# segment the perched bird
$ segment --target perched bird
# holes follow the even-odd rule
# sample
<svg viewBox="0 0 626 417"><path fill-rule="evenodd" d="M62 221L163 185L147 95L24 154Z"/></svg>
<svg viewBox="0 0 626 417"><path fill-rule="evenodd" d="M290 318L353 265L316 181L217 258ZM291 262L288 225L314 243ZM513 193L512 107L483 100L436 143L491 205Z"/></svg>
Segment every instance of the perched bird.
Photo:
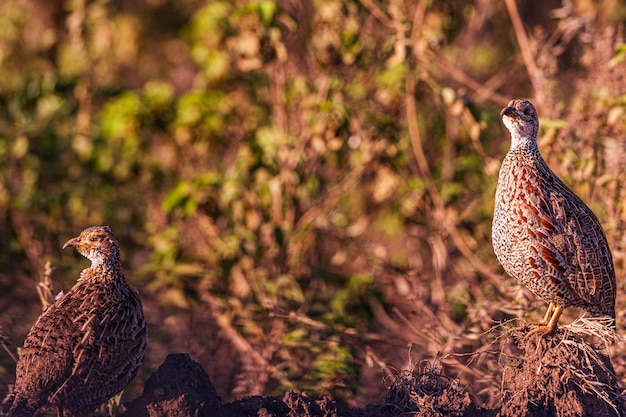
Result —
<svg viewBox="0 0 626 417"><path fill-rule="evenodd" d="M119 245L112 231L107 226L86 228L79 236L69 240L63 247L74 246L79 253L91 261L91 266L82 271L76 284L66 293L55 300L34 324L25 340L17 365L14 392L7 398L2 411L9 416L20 417L32 416L40 407L54 406L61 415L63 409L78 417L89 415L103 403L126 387L141 366L147 348L147 330L141 303L137 291L129 285L124 276L120 260Z"/></svg>
<svg viewBox="0 0 626 417"><path fill-rule="evenodd" d="M594 317L610 317L615 325L616 280L611 252L600 222L588 206L562 182L548 166L540 154L537 143L539 125L536 110L528 100L514 99L500 112L504 124L511 133L511 146L501 166L496 192L492 234L493 247L497 258L507 273L549 304L544 320L532 331L546 335L554 331L563 309L572 306L581 308Z"/></svg>

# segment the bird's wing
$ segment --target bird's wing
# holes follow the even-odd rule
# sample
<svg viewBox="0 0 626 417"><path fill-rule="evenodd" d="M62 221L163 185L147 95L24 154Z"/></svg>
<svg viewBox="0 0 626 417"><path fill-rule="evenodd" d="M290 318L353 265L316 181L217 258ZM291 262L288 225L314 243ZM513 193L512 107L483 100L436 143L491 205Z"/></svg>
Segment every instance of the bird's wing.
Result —
<svg viewBox="0 0 626 417"><path fill-rule="evenodd" d="M555 232L545 244L555 249L563 254L561 262L565 262L564 266L567 271L566 277L571 287L579 297L588 302L594 304L607 297L614 299L616 286L614 268L608 243L599 220L580 198L559 180L558 181L549 196L552 213L553 223L558 223Z"/></svg>
<svg viewBox="0 0 626 417"><path fill-rule="evenodd" d="M582 297L588 293L592 302L597 302L602 299L606 300L614 305L616 292L616 281L613 261L607 239L599 221L594 214L582 201L570 210L577 214L569 220L567 231L572 240L575 251L573 263L578 266L576 270L575 281L572 285Z"/></svg>
<svg viewBox="0 0 626 417"><path fill-rule="evenodd" d="M31 329L24 342L16 369L16 391L32 398L48 398L70 377L73 361L69 340L71 334L71 321L64 316L59 308L61 302L55 302L39 318Z"/></svg>
<svg viewBox="0 0 626 417"><path fill-rule="evenodd" d="M73 373L90 382L86 385L92 385L92 381L102 386L103 391L111 390L113 395L123 388L135 374L145 354L146 348L146 327L139 299L135 291L129 287L130 293L118 301L109 303L109 307L89 322L85 322L83 337L81 343L77 348L76 358Z"/></svg>

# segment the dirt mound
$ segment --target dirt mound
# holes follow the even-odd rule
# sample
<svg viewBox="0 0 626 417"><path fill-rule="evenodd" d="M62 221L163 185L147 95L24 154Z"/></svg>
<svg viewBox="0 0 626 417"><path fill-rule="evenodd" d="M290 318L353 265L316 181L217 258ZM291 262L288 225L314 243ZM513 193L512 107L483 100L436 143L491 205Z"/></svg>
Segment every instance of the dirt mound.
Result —
<svg viewBox="0 0 626 417"><path fill-rule="evenodd" d="M504 360L501 408L491 410L477 407L468 394L453 380L442 374L441 368L435 365L420 372L403 371L390 383L385 396L362 409L339 410L335 402L325 397L309 397L304 393L287 392L280 396L270 397L253 396L222 405L213 384L201 366L184 354L169 355L165 361L146 383L142 396L126 405L127 411L121 417L153 417L165 415L179 417L394 417L402 415L429 417L449 416L454 417L498 416L509 417L559 416L565 417L626 415L626 404L621 385L614 371L609 358L600 347L595 347L580 336L567 330L560 330L547 337L529 333L529 327L508 330L508 342L502 353Z"/></svg>
<svg viewBox="0 0 626 417"><path fill-rule="evenodd" d="M297 417L304 416L327 417L340 417L335 402L323 397L318 397L310 398L304 393L300 394L292 391L289 391L278 397L262 397L258 396L250 397L224 405L219 414L220 417L241 417L245 416L264 417Z"/></svg>
<svg viewBox="0 0 626 417"><path fill-rule="evenodd" d="M186 354L170 354L163 363L151 376L146 382L142 396L126 404L127 411L119 417L155 417L159 416L180 417L194 416L198 417L205 416L217 416L220 408L220 399L213 384L203 368Z"/></svg>
<svg viewBox="0 0 626 417"><path fill-rule="evenodd" d="M415 415L428 417L445 416L473 417L496 415L492 410L477 410L467 393L458 388L454 382L442 374L438 368L427 369L424 373L403 372L390 384L387 396L363 409L339 410L335 402L325 397L309 397L304 393L287 392L280 396L272 397L251 396L231 403L222 405L213 385L201 366L185 354L172 354L167 357L165 361L147 381L142 396L126 404L126 412L119 417L154 417L161 416L190 417L194 416L247 417L393 417L400 415Z"/></svg>
<svg viewBox="0 0 626 417"><path fill-rule="evenodd" d="M441 374L440 368L432 367L421 373L415 373L407 370L397 376L391 385L384 399L378 404L369 406L367 410L370 414L382 417L404 415L416 415L428 417L451 416L464 416L477 415L475 408L467 392L460 390L453 381Z"/></svg>
<svg viewBox="0 0 626 417"><path fill-rule="evenodd" d="M335 402L323 397L310 398L304 393L288 392L278 397L251 397L225 405L221 411L221 417L333 417L396 417L401 415L427 417L459 416L457 417L495 416L495 410L477 410L468 394L459 389L454 382L440 373L438 369L432 368L420 374L406 371L397 376L389 388L387 395L379 401L369 405L364 409L338 410Z"/></svg>
<svg viewBox="0 0 626 417"><path fill-rule="evenodd" d="M608 357L599 347L594 347L579 336L568 331L559 330L552 335L545 337L535 334L529 335L527 327L523 329L512 329L507 363L503 370L502 407L499 416L531 417L538 416L556 416L569 417L592 416L617 416L626 415L626 410L621 386Z"/></svg>

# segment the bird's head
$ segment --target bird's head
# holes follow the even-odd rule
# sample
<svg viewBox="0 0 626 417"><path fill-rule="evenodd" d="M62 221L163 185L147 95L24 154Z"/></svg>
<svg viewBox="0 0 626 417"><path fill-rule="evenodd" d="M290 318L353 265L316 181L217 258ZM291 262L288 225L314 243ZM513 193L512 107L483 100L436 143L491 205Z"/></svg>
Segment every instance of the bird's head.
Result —
<svg viewBox="0 0 626 417"><path fill-rule="evenodd" d="M94 268L104 263L115 263L119 262L119 244L109 226L96 226L85 229L76 237L69 240L63 245L63 249L72 246L82 255L92 262L91 268Z"/></svg>
<svg viewBox="0 0 626 417"><path fill-rule="evenodd" d="M537 137L539 126L538 116L534 106L530 101L523 99L513 99L508 104L500 113L504 124L510 132L512 140L511 149L523 146L536 146Z"/></svg>

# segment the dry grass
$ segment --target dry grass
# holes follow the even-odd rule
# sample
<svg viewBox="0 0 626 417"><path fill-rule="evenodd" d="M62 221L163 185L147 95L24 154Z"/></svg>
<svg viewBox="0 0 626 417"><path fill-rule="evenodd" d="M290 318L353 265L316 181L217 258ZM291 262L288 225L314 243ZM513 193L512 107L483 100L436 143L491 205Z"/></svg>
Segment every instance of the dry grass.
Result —
<svg viewBox="0 0 626 417"><path fill-rule="evenodd" d="M17 362L17 358L10 349L11 343L8 337L4 334L1 322L0 324L0 346L2 346L2 348L7 354L14 362Z"/></svg>
<svg viewBox="0 0 626 417"><path fill-rule="evenodd" d="M615 328L615 320L608 317L589 317L584 314L571 323L560 327L564 331L566 336L571 333L579 338L584 338L589 337L598 340L607 347L623 340L622 336L618 334Z"/></svg>
<svg viewBox="0 0 626 417"><path fill-rule="evenodd" d="M471 400L468 394L459 388L458 380L448 378L442 372L442 367L439 359L435 359L432 363L426 366L420 371L405 369L393 377L391 383L387 385L388 390L380 404L372 407L385 416L411 415L418 412L420 416L461 416L471 404Z"/></svg>

